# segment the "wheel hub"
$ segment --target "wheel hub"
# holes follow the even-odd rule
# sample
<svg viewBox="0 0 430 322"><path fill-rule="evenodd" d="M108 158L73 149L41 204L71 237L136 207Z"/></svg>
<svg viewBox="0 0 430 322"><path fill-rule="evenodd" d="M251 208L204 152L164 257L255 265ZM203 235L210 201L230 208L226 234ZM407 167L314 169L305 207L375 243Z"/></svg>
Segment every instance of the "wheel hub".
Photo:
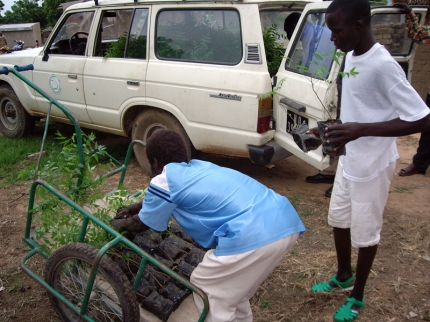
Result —
<svg viewBox="0 0 430 322"><path fill-rule="evenodd" d="M13 130L17 127L18 117L17 110L14 104L8 99L3 99L0 103L0 120L5 127L9 130Z"/></svg>
<svg viewBox="0 0 430 322"><path fill-rule="evenodd" d="M16 118L16 111L13 106L11 106L8 104L5 109L5 116L11 118Z"/></svg>

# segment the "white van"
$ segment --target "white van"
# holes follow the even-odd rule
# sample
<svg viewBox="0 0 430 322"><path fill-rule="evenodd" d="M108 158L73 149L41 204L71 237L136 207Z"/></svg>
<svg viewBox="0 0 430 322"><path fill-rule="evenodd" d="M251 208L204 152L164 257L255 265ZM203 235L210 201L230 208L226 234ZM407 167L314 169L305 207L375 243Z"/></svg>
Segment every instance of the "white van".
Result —
<svg viewBox="0 0 430 322"><path fill-rule="evenodd" d="M312 128L318 121L337 116L337 91L334 85L340 66L332 61L331 54L323 60L329 71L320 79L313 74L310 63L315 54L327 52L332 46L329 30L325 27L325 11L330 3L320 0L248 0L234 1L98 0L71 6L64 12L43 48L22 51L0 56L0 67L33 64L35 70L23 73L35 84L70 110L76 117L82 127L127 136L144 141L160 128L168 128L179 132L186 142L190 155L195 151L235 156L248 157L256 164L269 164L294 154L319 169L327 167L329 160L323 157L320 148L305 154L294 142L291 133L293 126L304 121ZM31 132L36 118L44 118L48 110L49 102L14 76L10 74L0 76L0 131L7 137L21 137ZM376 33L379 29L387 46L408 74L414 51L413 43L406 37L403 14L399 14L394 7L374 7L372 23ZM275 25L279 37L278 41L286 46L285 56L276 75L269 75L263 31ZM290 41L285 38L284 20L294 12L301 16ZM135 154L143 169L150 171L142 146L135 145ZM51 116L54 120L67 122L66 117L57 109L53 108ZM260 94L269 93L276 87L276 94L259 99ZM422 16L426 8L414 10ZM305 71L296 65L309 67ZM316 81L313 91L311 79Z"/></svg>

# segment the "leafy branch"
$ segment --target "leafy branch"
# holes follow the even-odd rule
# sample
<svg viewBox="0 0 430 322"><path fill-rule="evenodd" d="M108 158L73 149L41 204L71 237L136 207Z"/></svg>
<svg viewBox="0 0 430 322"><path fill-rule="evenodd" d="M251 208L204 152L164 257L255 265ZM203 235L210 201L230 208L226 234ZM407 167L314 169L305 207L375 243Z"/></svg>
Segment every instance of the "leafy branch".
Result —
<svg viewBox="0 0 430 322"><path fill-rule="evenodd" d="M103 188L106 178L98 174L101 172L105 173L112 169L113 165L108 157L105 146L97 144L95 136L92 132L89 136L83 135L83 149L85 156L85 166L80 162L75 133L70 139L57 132L57 138L60 142L62 149L59 154L51 157L40 171L40 176L51 185L64 194L77 204L86 207L95 217L108 224L116 210L122 206L136 202L136 199L130 197L125 189L120 189L104 198ZM38 189L36 195L37 205L34 210L34 223L36 227L36 239L41 241L41 247L48 255L57 248L67 243L76 241L81 229L83 219L83 215L71 206L67 205L46 189ZM102 228L90 222L87 228L84 242L99 248L112 239Z"/></svg>

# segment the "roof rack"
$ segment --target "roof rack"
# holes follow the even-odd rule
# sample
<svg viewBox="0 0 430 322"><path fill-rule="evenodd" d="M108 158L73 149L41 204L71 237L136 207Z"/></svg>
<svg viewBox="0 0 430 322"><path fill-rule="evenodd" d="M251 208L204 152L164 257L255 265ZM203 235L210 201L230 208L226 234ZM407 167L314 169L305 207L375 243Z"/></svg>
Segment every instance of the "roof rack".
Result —
<svg viewBox="0 0 430 322"><path fill-rule="evenodd" d="M178 2L200 2L198 1L206 2L204 1L211 2L243 2L243 0L176 0ZM99 0L94 0L95 5L98 6L99 4L98 5ZM136 3L140 0L133 0L134 3ZM176 1L175 0L171 0L174 1ZM330 0L326 0L328 1Z"/></svg>

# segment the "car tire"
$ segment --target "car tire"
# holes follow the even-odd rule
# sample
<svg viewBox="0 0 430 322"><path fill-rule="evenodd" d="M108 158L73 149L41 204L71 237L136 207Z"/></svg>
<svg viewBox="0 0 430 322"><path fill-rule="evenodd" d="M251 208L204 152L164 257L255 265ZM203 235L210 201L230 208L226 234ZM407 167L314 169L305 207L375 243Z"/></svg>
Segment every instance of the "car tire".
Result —
<svg viewBox="0 0 430 322"><path fill-rule="evenodd" d="M194 149L190 140L184 129L177 119L169 113L161 110L151 109L144 111L138 115L134 122L132 132L132 140L139 140L145 143L152 134L161 129L168 129L177 132L183 139L186 147L189 159L192 157ZM139 144L135 144L134 147L134 153L139 164L148 175L152 175L150 164L146 156L146 148Z"/></svg>
<svg viewBox="0 0 430 322"><path fill-rule="evenodd" d="M29 134L33 131L35 124L35 118L29 115L22 105L12 88L7 85L2 85L4 86L0 86L0 132L5 136L11 138L20 138L25 136Z"/></svg>

